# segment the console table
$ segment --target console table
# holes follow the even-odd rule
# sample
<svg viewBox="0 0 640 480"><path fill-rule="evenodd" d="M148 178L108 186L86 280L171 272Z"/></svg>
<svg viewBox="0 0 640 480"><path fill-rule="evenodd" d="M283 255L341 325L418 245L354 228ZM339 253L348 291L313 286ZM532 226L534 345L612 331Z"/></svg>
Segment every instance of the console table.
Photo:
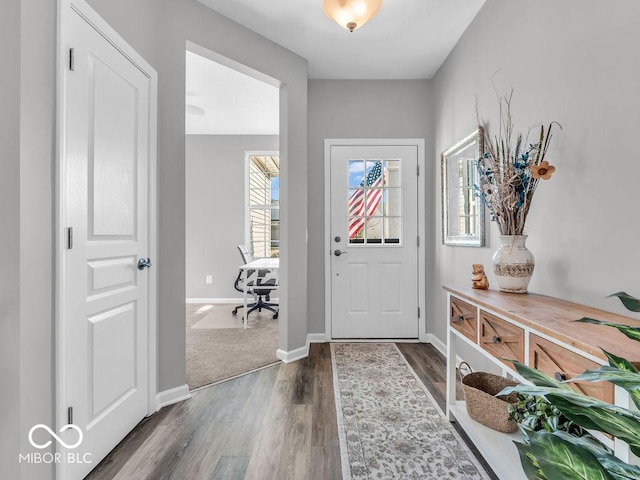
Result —
<svg viewBox="0 0 640 480"><path fill-rule="evenodd" d="M618 331L609 327L571 322L576 319L587 317L640 327L640 320L543 295L502 293L496 290L480 290L469 287L444 286L447 295L448 325L447 360L447 413L450 420L458 422L500 479L526 479L513 440L521 441L519 433L504 434L485 427L469 418L466 411L465 401L456 400L456 362L458 341L467 344L501 367L503 375L524 381L515 371L512 364L500 359L514 359L556 378L570 379L586 370L607 362L601 348L636 363L640 362L640 343L631 340ZM634 407L626 391L607 382L592 383L584 382L572 384L576 389L590 396L628 408ZM624 442L596 433L599 439L612 448L617 456L627 462L639 463Z"/></svg>

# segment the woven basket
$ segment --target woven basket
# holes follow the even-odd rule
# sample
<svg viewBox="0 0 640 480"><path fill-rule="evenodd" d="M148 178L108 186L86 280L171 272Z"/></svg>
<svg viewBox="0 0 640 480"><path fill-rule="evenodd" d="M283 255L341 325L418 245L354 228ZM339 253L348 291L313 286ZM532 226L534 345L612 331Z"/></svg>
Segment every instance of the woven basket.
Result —
<svg viewBox="0 0 640 480"><path fill-rule="evenodd" d="M485 372L473 372L467 362L462 362L460 366L466 365L471 373L464 376L460 374L468 415L474 420L488 427L501 432L510 433L517 430L517 424L509 418L508 403L517 403L517 395L513 394L506 396L494 397L498 393L506 387L518 385L519 383L501 376Z"/></svg>

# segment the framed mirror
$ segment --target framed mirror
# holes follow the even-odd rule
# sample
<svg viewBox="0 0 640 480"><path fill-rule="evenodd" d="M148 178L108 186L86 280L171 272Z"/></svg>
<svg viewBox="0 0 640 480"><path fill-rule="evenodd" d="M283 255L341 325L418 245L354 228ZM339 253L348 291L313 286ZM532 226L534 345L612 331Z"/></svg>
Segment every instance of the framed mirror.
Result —
<svg viewBox="0 0 640 480"><path fill-rule="evenodd" d="M484 132L480 125L476 130L455 145L443 152L441 156L442 222L442 241L444 245L479 247L484 246L484 206L481 199L476 194L474 187L477 183L477 162L484 151L483 144Z"/></svg>

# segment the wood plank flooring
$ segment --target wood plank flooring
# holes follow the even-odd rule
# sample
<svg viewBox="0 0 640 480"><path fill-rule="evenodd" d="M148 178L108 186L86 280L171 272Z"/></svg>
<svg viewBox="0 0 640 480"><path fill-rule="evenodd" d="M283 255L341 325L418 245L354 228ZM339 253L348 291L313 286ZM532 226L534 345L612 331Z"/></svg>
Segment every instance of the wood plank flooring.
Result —
<svg viewBox="0 0 640 480"><path fill-rule="evenodd" d="M329 344L312 344L308 358L289 364L279 364L239 378L197 391L190 400L167 407L142 421L87 478L91 480L164 480L255 479L328 480L341 479L341 465ZM430 344L398 344L399 348L442 408L445 402L445 361L443 356Z"/></svg>

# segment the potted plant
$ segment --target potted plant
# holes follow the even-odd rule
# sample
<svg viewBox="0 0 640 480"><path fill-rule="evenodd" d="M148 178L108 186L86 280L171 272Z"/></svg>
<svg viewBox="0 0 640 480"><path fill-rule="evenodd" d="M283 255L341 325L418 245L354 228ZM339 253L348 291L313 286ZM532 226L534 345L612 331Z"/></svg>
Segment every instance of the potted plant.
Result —
<svg viewBox="0 0 640 480"><path fill-rule="evenodd" d="M535 396L519 393L517 393L517 403L509 403L508 407L510 418L516 422L521 431L524 429L525 436L527 430L552 432L559 431L564 431L571 435L578 437L585 435L586 431L567 417L554 405L541 396Z"/></svg>
<svg viewBox="0 0 640 480"><path fill-rule="evenodd" d="M569 419L585 429L600 431L625 441L634 455L640 456L640 412L609 404L584 395L570 388L566 383L572 381L608 381L628 391L636 407L640 409L640 374L634 365L625 359L603 350L609 363L594 370L589 370L569 381L560 382L520 363L514 361L517 371L534 385L521 385L505 388L500 395L516 392L537 397L542 397ZM530 480L592 479L615 480L640 479L640 467L626 463L618 458L606 447L589 434L579 437L564 431L535 431L523 426L522 431L524 443L516 443L524 472ZM640 328L588 318L583 318L575 321L603 325L615 328L631 339L640 341ZM627 309L634 312L640 312L640 300L622 291L611 295L619 298Z"/></svg>

